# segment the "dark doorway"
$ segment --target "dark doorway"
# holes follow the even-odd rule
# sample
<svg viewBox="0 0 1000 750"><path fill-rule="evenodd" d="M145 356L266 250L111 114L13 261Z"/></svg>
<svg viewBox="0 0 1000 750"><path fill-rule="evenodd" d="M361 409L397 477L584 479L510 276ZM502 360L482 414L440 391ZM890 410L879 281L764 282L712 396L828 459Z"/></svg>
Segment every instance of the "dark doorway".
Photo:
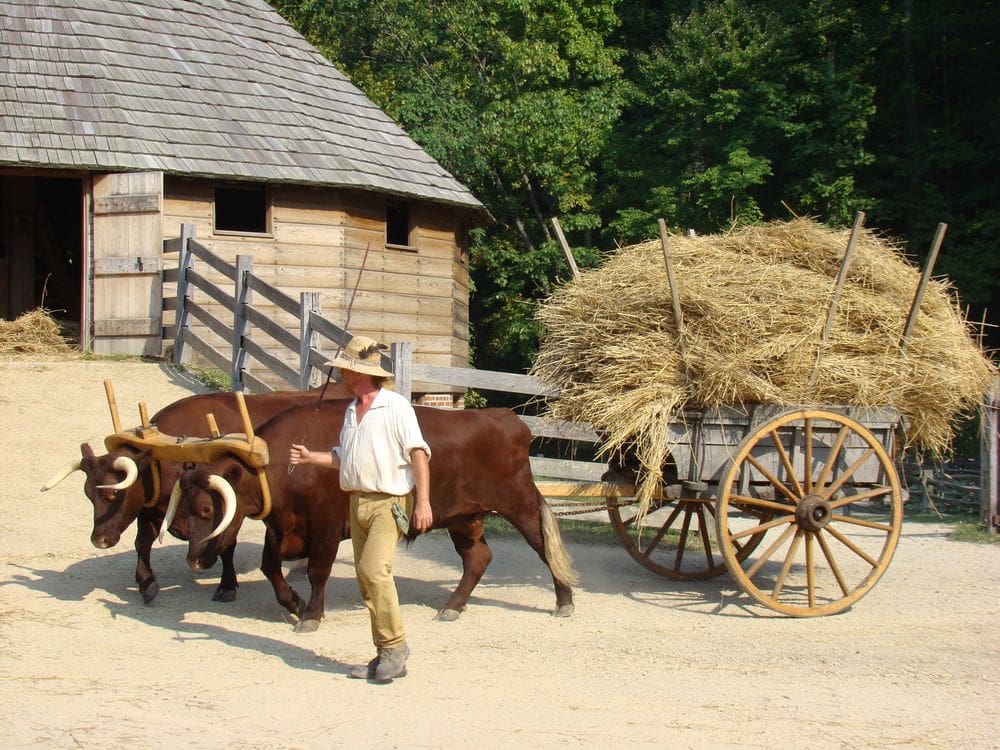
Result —
<svg viewBox="0 0 1000 750"><path fill-rule="evenodd" d="M83 245L82 234L83 191L81 179L62 177L30 177L9 175L0 178L0 317L11 320L28 311L42 306L70 330L78 331L81 320L81 302Z"/></svg>

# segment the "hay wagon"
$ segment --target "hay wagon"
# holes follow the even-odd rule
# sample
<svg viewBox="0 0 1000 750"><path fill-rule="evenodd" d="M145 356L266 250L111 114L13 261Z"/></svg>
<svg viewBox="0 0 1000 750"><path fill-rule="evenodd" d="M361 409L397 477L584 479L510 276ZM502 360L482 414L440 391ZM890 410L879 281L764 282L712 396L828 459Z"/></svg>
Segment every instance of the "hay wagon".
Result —
<svg viewBox="0 0 1000 750"><path fill-rule="evenodd" d="M900 534L904 496L894 458L900 417L894 410L847 407L798 408L758 405L750 407L689 411L671 426L671 461L666 465L659 491L645 504L637 502L635 485L626 481L578 482L545 481L537 483L543 496L571 498L578 507L588 508L585 498L602 498L612 526L627 552L644 567L673 581L705 580L729 571L741 588L760 604L790 616L815 616L836 613L852 605L871 589L888 567Z"/></svg>

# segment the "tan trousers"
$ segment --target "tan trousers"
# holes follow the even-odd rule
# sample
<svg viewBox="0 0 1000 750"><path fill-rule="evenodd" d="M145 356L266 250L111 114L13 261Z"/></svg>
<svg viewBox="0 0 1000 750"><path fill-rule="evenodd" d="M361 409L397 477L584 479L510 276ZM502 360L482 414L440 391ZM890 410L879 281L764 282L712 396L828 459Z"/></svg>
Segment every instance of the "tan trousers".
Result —
<svg viewBox="0 0 1000 750"><path fill-rule="evenodd" d="M401 534L392 513L392 504L399 504L410 518L413 507L413 495L395 496L379 493L352 493L350 509L351 535L354 552L357 579L361 595L370 615L373 642L376 647L396 648L405 642L405 635L393 573L393 562L396 545Z"/></svg>

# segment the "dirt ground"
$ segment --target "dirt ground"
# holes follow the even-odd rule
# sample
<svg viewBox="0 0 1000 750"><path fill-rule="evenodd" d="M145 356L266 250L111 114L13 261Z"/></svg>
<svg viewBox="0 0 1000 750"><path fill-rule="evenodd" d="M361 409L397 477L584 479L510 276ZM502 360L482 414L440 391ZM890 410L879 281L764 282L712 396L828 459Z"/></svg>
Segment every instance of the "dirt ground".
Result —
<svg viewBox="0 0 1000 750"><path fill-rule="evenodd" d="M946 526L907 524L893 561L875 589L847 612L823 618L789 619L756 605L725 576L703 583L672 583L640 568L620 547L568 543L581 579L573 618L553 619L554 594L546 570L521 539L495 540L494 560L460 620L436 622L434 614L458 579L458 558L440 531L399 552L397 580L412 648L409 676L382 687L348 679L347 670L372 656L368 622L354 583L350 546L344 544L328 585L326 618L316 634L297 635L258 569L264 525L247 521L235 556L242 584L234 604L211 602L219 569L194 575L184 564L182 543L170 538L152 552L162 592L149 607L142 603L135 585L131 531L117 548L101 551L90 546L91 511L79 473L44 495L39 486L88 441L98 448L111 427L102 381L112 379L125 425L137 425L139 400L152 412L199 386L159 364L8 359L0 361L0 476L4 477L0 509L0 748L323 748L554 747L763 748L994 748L1000 746L1000 547L948 541ZM308 588L304 573L296 564L289 579L301 594Z"/></svg>

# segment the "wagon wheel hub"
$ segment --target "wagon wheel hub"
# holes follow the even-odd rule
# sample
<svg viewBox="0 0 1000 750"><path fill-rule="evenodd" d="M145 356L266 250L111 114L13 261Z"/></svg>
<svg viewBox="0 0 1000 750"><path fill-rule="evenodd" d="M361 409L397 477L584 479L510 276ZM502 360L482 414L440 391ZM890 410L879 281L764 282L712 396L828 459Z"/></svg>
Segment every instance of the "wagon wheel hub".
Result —
<svg viewBox="0 0 1000 750"><path fill-rule="evenodd" d="M800 500L795 511L795 515L798 526L805 531L819 531L829 524L832 514L829 502L820 496L813 494L808 494Z"/></svg>

